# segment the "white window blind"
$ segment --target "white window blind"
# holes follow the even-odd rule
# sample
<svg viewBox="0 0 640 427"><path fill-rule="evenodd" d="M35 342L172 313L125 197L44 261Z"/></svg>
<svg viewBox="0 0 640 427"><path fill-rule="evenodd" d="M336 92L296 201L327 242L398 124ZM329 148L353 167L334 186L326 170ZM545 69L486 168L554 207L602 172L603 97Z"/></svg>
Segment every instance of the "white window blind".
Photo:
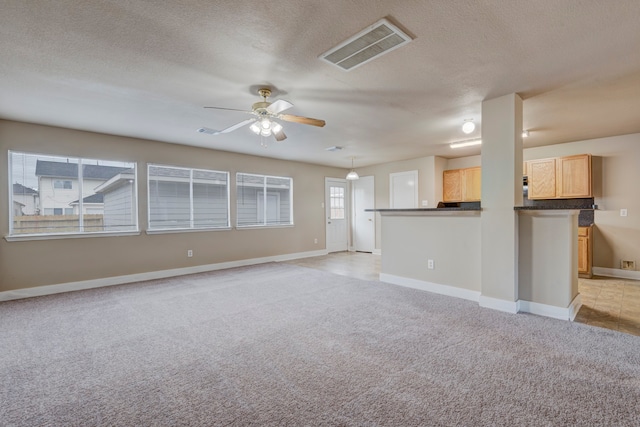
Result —
<svg viewBox="0 0 640 427"><path fill-rule="evenodd" d="M149 205L149 230L180 229L229 228L229 199L228 172L155 165L148 165Z"/></svg>
<svg viewBox="0 0 640 427"><path fill-rule="evenodd" d="M268 176L243 173L237 173L236 178L237 227L281 226L293 224L292 195L292 179L287 177Z"/></svg>

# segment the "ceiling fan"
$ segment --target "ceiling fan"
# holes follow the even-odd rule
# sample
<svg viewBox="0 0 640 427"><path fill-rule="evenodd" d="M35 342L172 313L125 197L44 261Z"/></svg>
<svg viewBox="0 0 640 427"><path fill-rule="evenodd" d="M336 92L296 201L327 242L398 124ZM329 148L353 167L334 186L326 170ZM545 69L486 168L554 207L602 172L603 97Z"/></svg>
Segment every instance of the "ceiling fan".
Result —
<svg viewBox="0 0 640 427"><path fill-rule="evenodd" d="M303 124L322 127L327 123L323 120L281 113L294 105L285 100L278 100L272 103L266 100L271 94L271 89L267 88L258 89L258 93L264 100L257 102L252 105L251 111L228 108L216 107L203 107L206 108L233 111L237 111L245 113L252 114L254 118L247 119L222 130L206 132L215 135L231 132L251 123L250 129L257 134L266 137L273 135L277 141L283 141L286 137L280 124L273 119L276 119Z"/></svg>

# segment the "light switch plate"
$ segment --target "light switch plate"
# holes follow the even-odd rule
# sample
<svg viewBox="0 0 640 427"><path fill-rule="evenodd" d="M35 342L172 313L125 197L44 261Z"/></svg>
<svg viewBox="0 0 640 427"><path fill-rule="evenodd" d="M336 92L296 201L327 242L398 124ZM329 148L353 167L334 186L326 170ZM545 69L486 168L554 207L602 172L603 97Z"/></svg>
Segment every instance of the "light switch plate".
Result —
<svg viewBox="0 0 640 427"><path fill-rule="evenodd" d="M620 216L622 217L626 217L627 215L627 209L620 209Z"/></svg>

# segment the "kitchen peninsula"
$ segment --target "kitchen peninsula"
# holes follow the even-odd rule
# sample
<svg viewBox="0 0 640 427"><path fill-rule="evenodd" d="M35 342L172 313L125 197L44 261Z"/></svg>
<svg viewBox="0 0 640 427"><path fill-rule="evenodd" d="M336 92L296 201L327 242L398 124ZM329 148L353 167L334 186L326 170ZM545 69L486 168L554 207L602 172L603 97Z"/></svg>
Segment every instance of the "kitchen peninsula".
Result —
<svg viewBox="0 0 640 427"><path fill-rule="evenodd" d="M382 252L380 280L386 282L479 302L481 288L480 263L480 228L481 208L472 208L390 209L370 209L381 214L381 234Z"/></svg>
<svg viewBox="0 0 640 427"><path fill-rule="evenodd" d="M482 208L461 208L413 209L371 209L381 215L382 258L380 280L386 282L482 303L482 267L481 232ZM517 300L513 303L516 311L528 312L566 320L573 319L581 306L577 288L578 216L580 210L555 207L518 206L514 208L518 226L518 244L517 277L513 278L517 291ZM496 233L496 240L501 237Z"/></svg>

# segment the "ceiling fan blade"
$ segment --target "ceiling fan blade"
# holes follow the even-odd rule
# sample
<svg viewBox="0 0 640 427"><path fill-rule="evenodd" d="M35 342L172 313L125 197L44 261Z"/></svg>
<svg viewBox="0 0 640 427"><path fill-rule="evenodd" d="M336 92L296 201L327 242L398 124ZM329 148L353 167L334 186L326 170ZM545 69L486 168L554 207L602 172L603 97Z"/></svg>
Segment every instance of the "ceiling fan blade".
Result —
<svg viewBox="0 0 640 427"><path fill-rule="evenodd" d="M256 120L252 118L251 119L247 119L243 121L215 133L215 135L224 133L228 133L246 125Z"/></svg>
<svg viewBox="0 0 640 427"><path fill-rule="evenodd" d="M280 142L286 139L288 137L284 134L283 130L278 131L280 132L274 132L273 134L275 138L278 142Z"/></svg>
<svg viewBox="0 0 640 427"><path fill-rule="evenodd" d="M250 111L237 109L218 107L206 106L203 108L210 109L214 109L232 111L236 111L241 112L248 113L252 114L254 112Z"/></svg>
<svg viewBox="0 0 640 427"><path fill-rule="evenodd" d="M267 107L266 109L269 113L273 114L277 114L294 106L293 105L293 104L285 100L277 100Z"/></svg>
<svg viewBox="0 0 640 427"><path fill-rule="evenodd" d="M277 117L286 121L304 124L316 126L321 127L325 126L326 122L323 120L293 115L286 114L282 114Z"/></svg>

